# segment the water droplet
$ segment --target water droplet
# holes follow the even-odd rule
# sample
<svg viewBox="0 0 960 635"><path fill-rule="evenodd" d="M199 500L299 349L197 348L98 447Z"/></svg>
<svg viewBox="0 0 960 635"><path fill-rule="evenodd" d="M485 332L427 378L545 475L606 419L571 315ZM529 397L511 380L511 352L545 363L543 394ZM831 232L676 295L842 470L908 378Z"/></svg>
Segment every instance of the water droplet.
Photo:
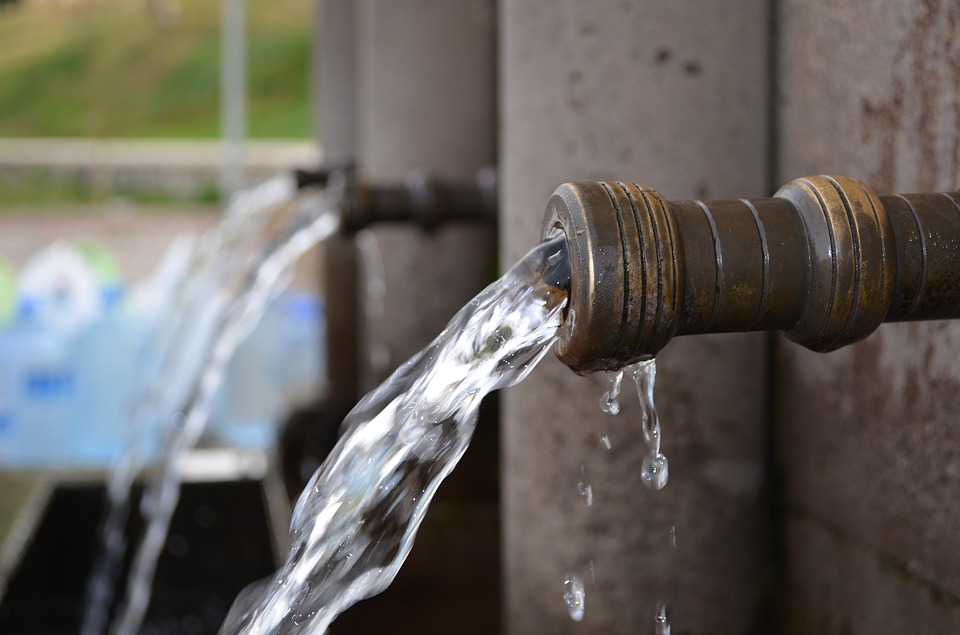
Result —
<svg viewBox="0 0 960 635"><path fill-rule="evenodd" d="M594 585L596 584L596 575L594 561L592 558L590 561L591 580Z"/></svg>
<svg viewBox="0 0 960 635"><path fill-rule="evenodd" d="M620 403L616 398L612 397L609 392L605 392L601 398L600 403L601 410L606 414L615 415L619 414L620 410Z"/></svg>
<svg viewBox="0 0 960 635"><path fill-rule="evenodd" d="M669 536L670 544L671 548L676 549L677 534L676 525L671 525L669 532Z"/></svg>
<svg viewBox="0 0 960 635"><path fill-rule="evenodd" d="M615 415L619 414L621 407L618 398L621 391L622 381L625 371L622 370L609 374L610 384L609 389L605 392L601 398L600 403L601 410L606 413L611 415Z"/></svg>
<svg viewBox="0 0 960 635"><path fill-rule="evenodd" d="M570 573L565 576L563 599L568 609L571 619L577 622L583 621L584 613L584 606L585 594L584 585L581 579L577 575Z"/></svg>
<svg viewBox="0 0 960 635"><path fill-rule="evenodd" d="M667 618L665 605L663 603L659 603L656 610L655 625L655 635L670 635L671 631L671 627Z"/></svg>
<svg viewBox="0 0 960 635"><path fill-rule="evenodd" d="M666 457L659 453L655 454L651 453L644 457L641 476L643 484L653 490L660 490L667 484L668 478L668 462Z"/></svg>
<svg viewBox="0 0 960 635"><path fill-rule="evenodd" d="M586 480L584 466L581 464L581 479L578 483L577 487L584 504L588 507L592 506L593 498L593 493L591 484Z"/></svg>
<svg viewBox="0 0 960 635"><path fill-rule="evenodd" d="M592 486L588 482L584 481L580 481L578 484L578 489L584 504L588 507L592 506L593 498Z"/></svg>
<svg viewBox="0 0 960 635"><path fill-rule="evenodd" d="M661 442L661 431L653 395L656 373L656 366L655 359L649 359L637 363L627 369L635 381L638 396L640 400L642 411L641 426L644 440L649 450L648 455L644 458L642 466L641 480L648 488L656 490L662 489L668 482L668 465L666 457L660 452Z"/></svg>
<svg viewBox="0 0 960 635"><path fill-rule="evenodd" d="M607 450L610 450L612 447L609 435L601 433L599 436L599 441L602 447Z"/></svg>

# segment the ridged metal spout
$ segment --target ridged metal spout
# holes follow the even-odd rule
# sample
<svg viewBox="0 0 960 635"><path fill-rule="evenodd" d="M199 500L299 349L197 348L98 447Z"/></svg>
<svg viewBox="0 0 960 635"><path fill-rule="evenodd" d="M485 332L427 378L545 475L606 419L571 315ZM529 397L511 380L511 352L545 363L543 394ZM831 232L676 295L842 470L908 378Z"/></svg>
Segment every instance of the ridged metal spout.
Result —
<svg viewBox="0 0 960 635"><path fill-rule="evenodd" d="M569 305L557 348L558 358L577 372L616 369L657 353L676 335L767 330L782 330L791 341L824 353L866 338L883 322L960 318L960 192L879 196L865 184L847 177L818 176L793 180L768 199L712 201L668 201L647 186L616 181L563 184L549 200L544 223L544 238L561 230L566 236L572 272Z"/></svg>

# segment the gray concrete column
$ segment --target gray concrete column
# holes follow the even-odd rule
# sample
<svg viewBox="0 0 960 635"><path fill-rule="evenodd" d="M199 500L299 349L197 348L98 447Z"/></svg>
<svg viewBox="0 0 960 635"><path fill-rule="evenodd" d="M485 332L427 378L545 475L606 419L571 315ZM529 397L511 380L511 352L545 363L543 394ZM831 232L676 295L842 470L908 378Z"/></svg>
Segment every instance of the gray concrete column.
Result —
<svg viewBox="0 0 960 635"><path fill-rule="evenodd" d="M316 29L317 37L313 52L316 71L314 86L315 108L315 127L320 139L325 163L338 164L354 160L356 155L355 113L356 109L355 28L355 0L315 0L317 5L315 13L318 24Z"/></svg>
<svg viewBox="0 0 960 635"><path fill-rule="evenodd" d="M356 46L356 141L359 178L373 184L397 184L413 170L424 170L446 179L473 179L477 170L495 162L495 0L357 0L355 4ZM418 534L418 540L395 583L386 592L344 613L330 629L335 633L405 632L443 632L485 635L495 631L499 619L498 582L498 532L495 472L497 438L495 421L483 421L483 413L476 436L461 465L440 490ZM361 389L369 389L437 336L454 313L493 278L496 249L493 227L447 226L428 234L416 227L377 226L359 242L362 256L378 252L379 258L361 258L360 290L376 282L377 296L361 302Z"/></svg>
<svg viewBox="0 0 960 635"><path fill-rule="evenodd" d="M358 36L357 158L361 177L375 183L400 183L414 169L453 179L472 179L480 168L495 163L495 14L492 0L361 0L356 3ZM428 234L413 227L378 227L373 230L385 268L383 310L365 317L368 345L386 354L367 366L366 387L370 388L435 337L454 313L490 280L495 252L494 231L489 227L450 227Z"/></svg>
<svg viewBox="0 0 960 635"><path fill-rule="evenodd" d="M356 123L355 3L351 0L317 0L317 41L314 48L315 74L315 120L323 155L323 165L338 166L356 161ZM359 361L360 355L358 325L359 305L357 271L357 252L353 236L337 235L327 240L320 248L323 292L326 298L327 350L329 374L329 390L326 407L335 412L334 417L341 417L359 398Z"/></svg>
<svg viewBox="0 0 960 635"><path fill-rule="evenodd" d="M960 633L960 505L960 443L956 423L960 408L960 325L954 322L885 326L864 342L824 357L784 343L780 352L782 381L782 452L791 512L787 524L787 632L835 634ZM881 193L957 189L960 175L960 4L943 0L879 5L865 0L827 0L813 4L800 0L782 1L779 103L780 180L811 174L833 173L862 178Z"/></svg>
<svg viewBox="0 0 960 635"><path fill-rule="evenodd" d="M663 450L670 460L670 482L662 492L647 491L639 481L643 450L637 396L625 383L620 416L613 418L599 411L605 376L578 377L550 356L523 384L506 392L503 412L506 633L653 633L656 603L665 602L674 635L690 633L734 634L754 632L762 606L765 340L760 334L677 339L660 355L656 393L663 429ZM741 197L767 194L767 2L760 0L666 2L662 3L558 0L504 0L501 4L502 169L501 252L504 265L514 261L538 241L543 209L552 190L563 181L597 179L638 180L671 197ZM562 600L564 575L576 573L586 582L585 618L573 623ZM587 508L577 490L582 479L592 484L594 504ZM612 447L606 451L597 438L608 433ZM671 547L671 528L675 528L676 548Z"/></svg>

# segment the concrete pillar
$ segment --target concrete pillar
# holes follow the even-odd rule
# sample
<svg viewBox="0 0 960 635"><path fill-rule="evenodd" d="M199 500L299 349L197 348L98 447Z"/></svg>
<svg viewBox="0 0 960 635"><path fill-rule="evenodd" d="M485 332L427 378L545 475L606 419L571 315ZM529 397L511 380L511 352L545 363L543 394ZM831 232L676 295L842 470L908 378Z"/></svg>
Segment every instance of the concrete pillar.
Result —
<svg viewBox="0 0 960 635"><path fill-rule="evenodd" d="M960 323L886 325L864 342L824 357L784 343L780 350L782 453L791 513L787 521L787 632L858 635L912 632L960 633L960 546L956 539L960 521L960 450L956 422L960 407ZM785 0L780 3L779 142L780 181L808 174L833 173L862 178L880 192L957 189L960 173L960 4L943 0L878 5L866 0L825 0L815 3Z"/></svg>
<svg viewBox="0 0 960 635"><path fill-rule="evenodd" d="M761 334L675 339L658 358L657 400L663 427L663 450L670 460L670 483L660 492L647 491L639 482L643 450L636 394L625 384L620 416L613 418L600 412L599 401L607 385L604 376L578 377L551 356L522 384L505 392L503 414L506 633L653 633L656 603L665 602L674 633L734 634L755 632L761 610L763 535L765 340ZM767 194L767 1L753 0L649 3L606 0L504 0L501 4L501 228L502 264L512 263L538 241L543 209L552 190L564 180L636 179L674 198L742 197ZM584 622L573 623L562 600L564 575L576 572L587 585ZM595 502L587 508L577 490L581 479L591 483ZM605 451L597 437L608 433L613 448ZM675 527L676 547L671 547L671 527Z"/></svg>
<svg viewBox="0 0 960 635"><path fill-rule="evenodd" d="M354 3L356 35L356 156L360 179L376 185L402 182L412 170L424 170L446 179L472 180L479 169L496 161L495 9L494 0L359 0ZM498 511L496 499L496 421L483 421L483 414L474 441L460 466L444 484L418 534L418 540L395 583L386 592L344 613L332 627L332 633L411 632L491 633L499 621ZM371 228L361 241L360 294L372 284L383 292L361 300L361 391L372 388L440 333L446 322L493 278L496 250L494 228L476 226L445 226L429 234L416 227L382 226Z"/></svg>
<svg viewBox="0 0 960 635"><path fill-rule="evenodd" d="M356 109L355 28L355 2L351 0L316 0L318 10L314 13L318 22L315 32L317 36L313 52L316 71L314 86L315 110L315 128L321 143L324 159L327 164L338 164L354 160L356 153L355 113Z"/></svg>
<svg viewBox="0 0 960 635"><path fill-rule="evenodd" d="M316 123L322 149L324 166L338 166L356 161L357 146L355 124L356 99L355 36L355 5L353 0L318 0L317 44L314 53L317 72L315 81ZM359 335L357 326L359 306L357 272L357 250L352 236L338 235L327 240L321 248L321 268L323 280L323 292L326 298L327 347L329 376L329 392L324 409L332 411L333 419L340 419L359 400Z"/></svg>
<svg viewBox="0 0 960 635"><path fill-rule="evenodd" d="M358 36L357 136L360 177L374 183L400 183L414 169L453 179L472 179L480 168L495 163L495 14L492 0L449 2L445 0L362 0L356 3ZM366 316L367 346L381 352L380 359L368 365L365 385L369 389L434 338L457 310L489 282L495 250L494 231L489 227L444 227L429 235L414 227L378 227L372 230L385 264L383 310Z"/></svg>

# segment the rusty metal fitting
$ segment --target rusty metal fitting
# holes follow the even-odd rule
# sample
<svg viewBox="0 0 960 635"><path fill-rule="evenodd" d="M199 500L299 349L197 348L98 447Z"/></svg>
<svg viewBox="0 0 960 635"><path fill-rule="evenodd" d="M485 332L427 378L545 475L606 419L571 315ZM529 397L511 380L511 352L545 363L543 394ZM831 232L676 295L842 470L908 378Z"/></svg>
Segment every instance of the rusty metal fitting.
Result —
<svg viewBox="0 0 960 635"><path fill-rule="evenodd" d="M313 169L294 169L293 174L296 184L297 190L313 187L326 187L331 181L336 179L340 175L352 175L355 171L355 164L352 162L345 162L341 163L329 163Z"/></svg>
<svg viewBox="0 0 960 635"><path fill-rule="evenodd" d="M396 222L413 223L430 232L443 224L454 222L496 222L497 208L495 171L486 168L478 174L474 183L454 182L442 180L421 172L411 173L402 185L375 185L349 180L344 183L341 204L342 227L348 232L355 232L373 224Z"/></svg>
<svg viewBox="0 0 960 635"><path fill-rule="evenodd" d="M561 327L557 353L562 362L579 372L619 368L659 352L674 335L782 329L788 338L814 351L831 351L869 336L882 322L960 317L960 193L879 196L860 181L844 177L818 176L795 180L781 188L772 199L668 202L650 188L636 184L592 182L561 185L548 202L544 225L545 238L560 230L566 235L572 272L568 313Z"/></svg>

